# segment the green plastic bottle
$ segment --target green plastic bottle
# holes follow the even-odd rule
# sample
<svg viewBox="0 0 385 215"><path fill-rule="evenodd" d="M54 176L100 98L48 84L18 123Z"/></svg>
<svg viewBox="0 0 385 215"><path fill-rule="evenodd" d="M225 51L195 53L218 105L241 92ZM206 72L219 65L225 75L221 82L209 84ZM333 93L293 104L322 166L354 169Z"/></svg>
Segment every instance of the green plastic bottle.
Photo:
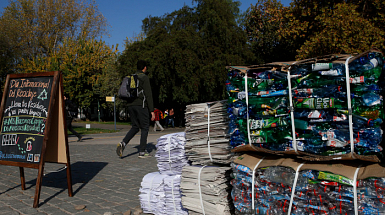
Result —
<svg viewBox="0 0 385 215"><path fill-rule="evenodd" d="M295 87L302 88L317 88L325 86L335 85L339 85L341 86L346 82L343 77L339 78L328 79L322 76L317 75L317 73L311 73L303 77L296 79L292 79L292 87L295 88Z"/></svg>
<svg viewBox="0 0 385 215"><path fill-rule="evenodd" d="M295 107L298 108L318 109L338 108L343 108L347 106L345 102L342 101L335 98L296 98L294 99L295 103Z"/></svg>
<svg viewBox="0 0 385 215"><path fill-rule="evenodd" d="M285 139L292 139L291 132L289 129L289 127L286 128L278 129L277 128L269 129L254 130L250 132L252 143L276 143L281 141Z"/></svg>
<svg viewBox="0 0 385 215"><path fill-rule="evenodd" d="M255 91L256 92L259 90L265 90L270 86L274 84L276 82L272 79L255 79L248 77L248 81L247 85L248 87L248 91L253 92ZM230 82L234 87L239 88L240 91L244 91L245 89L245 80L244 78L240 79L239 78L237 79L231 79Z"/></svg>
<svg viewBox="0 0 385 215"><path fill-rule="evenodd" d="M264 119L249 119L249 121L248 121L250 130L259 130L265 128L271 128L288 126L289 124L289 123L286 117L270 117L272 118ZM246 121L248 120L243 119L239 119L239 126L247 129L247 126Z"/></svg>
<svg viewBox="0 0 385 215"><path fill-rule="evenodd" d="M377 80L379 79L382 72L382 68L380 67L375 67L375 68L368 70L362 73L357 74L357 73L350 74L349 73L350 77L354 77L363 76L366 78L371 79L377 79Z"/></svg>
<svg viewBox="0 0 385 215"><path fill-rule="evenodd" d="M288 115L289 113L288 109L286 108L280 108L278 109L268 109L260 111L256 111L256 115L265 116L272 116L277 117L285 115Z"/></svg>
<svg viewBox="0 0 385 215"><path fill-rule="evenodd" d="M294 124L296 129L309 130L311 130L311 128L308 123L307 121L298 119L294 119Z"/></svg>
<svg viewBox="0 0 385 215"><path fill-rule="evenodd" d="M279 109L277 108L287 107L288 102L288 98L286 97L267 97L263 98L254 96L250 96L248 100L249 104L250 105L254 108Z"/></svg>

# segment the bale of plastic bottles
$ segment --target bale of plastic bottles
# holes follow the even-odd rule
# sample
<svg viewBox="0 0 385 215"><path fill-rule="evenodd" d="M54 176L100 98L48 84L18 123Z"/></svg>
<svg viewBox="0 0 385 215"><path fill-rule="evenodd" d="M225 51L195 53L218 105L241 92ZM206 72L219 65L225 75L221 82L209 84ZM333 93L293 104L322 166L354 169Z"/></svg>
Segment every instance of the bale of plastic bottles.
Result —
<svg viewBox="0 0 385 215"><path fill-rule="evenodd" d="M288 158L253 156L245 154L241 156L231 164L233 171L233 178L231 182L233 187L231 194L236 210L235 214L293 214L297 215L308 214L348 214L376 214L381 215L385 214L385 168L376 163L372 163L365 165L349 162L341 163L306 163Z"/></svg>
<svg viewBox="0 0 385 215"><path fill-rule="evenodd" d="M230 143L234 152L247 151L257 151L275 154L293 154L305 159L312 160L357 159L375 162L379 162L382 157L382 129L384 116L383 103L383 88L385 81L382 71L384 67L384 57L381 52L373 49L357 55L335 55L310 59L298 62L274 63L257 66L243 67L229 67L228 79L226 83L229 107L228 111L230 119L229 125Z"/></svg>
<svg viewBox="0 0 385 215"><path fill-rule="evenodd" d="M229 96L228 101L229 105L228 112L230 120L229 125L230 143L230 147L243 149L247 147L240 147L250 145L262 152L285 151L284 147L290 143L291 136L291 128L289 112L289 101L287 93L288 84L287 77L287 67L291 64L279 64L271 63L271 64L253 67L229 67L228 80L226 84L226 88Z"/></svg>

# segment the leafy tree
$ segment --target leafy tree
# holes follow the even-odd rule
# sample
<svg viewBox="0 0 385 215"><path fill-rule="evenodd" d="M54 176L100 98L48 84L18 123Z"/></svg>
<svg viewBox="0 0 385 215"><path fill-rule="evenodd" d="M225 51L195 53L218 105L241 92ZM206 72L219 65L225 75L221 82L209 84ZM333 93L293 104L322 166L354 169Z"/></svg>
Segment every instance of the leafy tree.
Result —
<svg viewBox="0 0 385 215"><path fill-rule="evenodd" d="M289 10L285 15L287 22L287 26L282 31L282 36L286 39L291 39L295 45L297 52L297 59L308 58L325 54L338 53L351 53L364 51L372 47L383 49L384 45L385 2L381 0L375 0L371 1L365 0L343 0L333 1L329 0L325 1L311 0L294 0Z"/></svg>
<svg viewBox="0 0 385 215"><path fill-rule="evenodd" d="M103 94L100 89L100 87L104 80L102 77L108 75L102 72L107 68L110 68L113 63L117 50L112 47L107 46L104 41L92 39L88 40L76 40L68 38L60 44L57 51L48 56L41 56L34 58L31 60L22 60L21 69L26 73L31 72L62 71L64 78L63 82L64 92L67 94L82 107L88 107L92 102L97 100Z"/></svg>
<svg viewBox="0 0 385 215"><path fill-rule="evenodd" d="M257 64L270 62L294 60L295 50L292 46L291 40L282 37L281 29L287 25L284 15L287 11L288 8L283 6L280 1L272 0L259 0L256 4L251 6L247 11L245 16L244 27L249 41L252 45L254 54L261 60L257 62Z"/></svg>
<svg viewBox="0 0 385 215"><path fill-rule="evenodd" d="M322 20L321 25L321 30L314 35L313 35L299 48L297 57L300 59L335 53L353 53L362 52L374 47L382 48L385 43L385 30L375 27L374 23L366 19L360 14L356 10L358 6L353 4L340 3L342 4L337 4L333 10L329 9L324 9L326 13L317 16L316 20Z"/></svg>
<svg viewBox="0 0 385 215"><path fill-rule="evenodd" d="M2 40L9 46L12 51L13 57L13 62L17 65L24 59L32 59L38 57L47 56L54 52L66 38L74 38L78 40L85 40L106 34L106 20L99 11L94 1L86 0L11 0L9 4L4 10L0 20L0 31L2 36ZM15 66L13 70L15 73Z"/></svg>
<svg viewBox="0 0 385 215"><path fill-rule="evenodd" d="M236 22L236 17L239 12L238 7L239 3L227 0L198 0L195 7L185 6L178 10L160 17L149 17L143 20L142 28L146 36L145 40L126 43L126 47L119 59L118 69L122 76L135 72L136 63L138 59L144 59L150 62L149 69L155 101L158 99L160 103L173 104L185 104L195 102L211 101L224 98L225 92L225 81L227 77L226 65L241 65L252 61L254 57L247 43L245 34Z"/></svg>
<svg viewBox="0 0 385 215"><path fill-rule="evenodd" d="M247 33L255 54L262 57L265 62L274 61L282 61L308 58L328 54L337 53L353 53L360 52L375 47L383 49L385 40L385 31L383 30L385 26L385 2L381 0L339 0L335 1L329 0L293 0L290 7L283 7L281 3L274 0L259 0L258 3L250 8L246 16L245 29Z"/></svg>
<svg viewBox="0 0 385 215"><path fill-rule="evenodd" d="M4 86L7 74L8 74L12 67L12 63L13 55L10 46L4 38L1 32L0 33L0 89L4 89ZM2 93L1 92L0 96L2 97Z"/></svg>
<svg viewBox="0 0 385 215"><path fill-rule="evenodd" d="M107 66L102 69L102 74L100 75L99 80L95 88L98 88L99 90L101 105L104 109L108 110L112 114L114 110L114 104L111 102L103 102L105 101L105 97L115 96L117 98L118 89L119 89L122 80L120 75L116 67L117 67L116 62L117 62L118 54L114 55L113 55L106 61L108 61L106 65ZM126 102L122 100L116 98L115 103L117 111L118 113L120 109L121 110L125 110L126 106Z"/></svg>

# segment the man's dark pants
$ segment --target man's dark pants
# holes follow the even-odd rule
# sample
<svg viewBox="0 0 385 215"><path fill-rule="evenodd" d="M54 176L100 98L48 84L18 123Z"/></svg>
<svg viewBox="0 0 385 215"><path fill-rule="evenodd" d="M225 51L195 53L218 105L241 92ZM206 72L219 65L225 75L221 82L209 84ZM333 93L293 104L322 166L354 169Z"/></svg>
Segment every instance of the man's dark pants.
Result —
<svg viewBox="0 0 385 215"><path fill-rule="evenodd" d="M129 106L128 109L132 125L131 129L130 129L126 135L123 140L123 142L127 144L141 129L141 136L140 141L139 152L145 152L147 145L147 139L149 130L150 122L150 115L149 111L147 107L143 108L142 106Z"/></svg>
<svg viewBox="0 0 385 215"><path fill-rule="evenodd" d="M68 130L72 132L72 134L76 135L79 139L80 138L80 134L75 131L72 126L72 118L68 118L67 116L66 121L66 125Z"/></svg>

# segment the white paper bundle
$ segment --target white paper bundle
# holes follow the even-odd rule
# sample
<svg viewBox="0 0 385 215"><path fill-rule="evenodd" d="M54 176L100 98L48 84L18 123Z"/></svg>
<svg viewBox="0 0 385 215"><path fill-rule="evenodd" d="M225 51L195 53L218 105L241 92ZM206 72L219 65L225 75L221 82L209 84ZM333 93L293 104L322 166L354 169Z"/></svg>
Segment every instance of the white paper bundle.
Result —
<svg viewBox="0 0 385 215"><path fill-rule="evenodd" d="M165 195L164 190L163 179L168 176L165 174L163 175L158 172L153 172L145 175L141 183L141 187L139 190L141 194L139 196L141 207L144 213L163 214L164 214L165 209L164 202Z"/></svg>
<svg viewBox="0 0 385 215"><path fill-rule="evenodd" d="M164 182L165 186L164 185L165 197L165 203L167 211L166 215L167 214L184 215L188 215L187 210L182 208L181 199L181 191L180 189L181 175L168 175L170 176L164 178Z"/></svg>
<svg viewBox="0 0 385 215"><path fill-rule="evenodd" d="M185 119L186 117L186 144L185 148L187 157L194 165L198 164L205 165L203 164L216 163L229 164L231 161L231 156L229 144L229 140L226 138L228 126L227 102L225 101L216 101L218 102L203 103L188 105L186 108Z"/></svg>
<svg viewBox="0 0 385 215"><path fill-rule="evenodd" d="M180 132L178 133L174 133L161 136L158 140L156 145L157 151L155 155L158 161L157 165L160 173L166 173L170 174L170 172L177 174L181 174L183 166L187 165L188 160L185 154L185 147L186 141L184 132Z"/></svg>
<svg viewBox="0 0 385 215"><path fill-rule="evenodd" d="M158 172L153 172L145 175L142 181L140 190L141 194L139 196L142 209L144 213L149 213L157 215L187 215L187 210L182 208L181 199L180 183L181 179L181 175L170 174L162 174Z"/></svg>
<svg viewBox="0 0 385 215"><path fill-rule="evenodd" d="M183 207L189 210L189 214L230 214L234 207L230 195L230 190L231 188L229 182L230 179L229 174L230 167L204 166L184 166L182 174L181 187L182 195L182 203Z"/></svg>

